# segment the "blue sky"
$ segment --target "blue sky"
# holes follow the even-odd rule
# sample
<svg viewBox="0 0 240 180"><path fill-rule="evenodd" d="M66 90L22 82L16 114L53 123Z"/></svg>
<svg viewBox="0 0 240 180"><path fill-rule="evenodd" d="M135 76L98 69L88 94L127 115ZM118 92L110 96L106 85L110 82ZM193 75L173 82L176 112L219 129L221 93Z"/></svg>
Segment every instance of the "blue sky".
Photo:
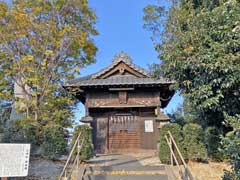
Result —
<svg viewBox="0 0 240 180"><path fill-rule="evenodd" d="M132 59L134 63L147 69L148 64L155 63L160 63L159 59L157 59L157 54L154 49L153 44L150 38L151 33L143 29L143 23L142 19L143 15L143 9L147 4L156 3L156 0L122 0L118 1L114 0L89 0L90 7L95 10L98 20L96 26L100 34L94 38L97 46L99 50L96 57L96 63L89 66L81 70L81 76L83 76L96 72L110 64L114 55L122 51L126 52ZM182 103L182 99L179 95L175 95L169 104L167 108L164 109L164 112L172 112L178 105ZM84 107L80 104L76 113L76 117L78 121L84 114Z"/></svg>

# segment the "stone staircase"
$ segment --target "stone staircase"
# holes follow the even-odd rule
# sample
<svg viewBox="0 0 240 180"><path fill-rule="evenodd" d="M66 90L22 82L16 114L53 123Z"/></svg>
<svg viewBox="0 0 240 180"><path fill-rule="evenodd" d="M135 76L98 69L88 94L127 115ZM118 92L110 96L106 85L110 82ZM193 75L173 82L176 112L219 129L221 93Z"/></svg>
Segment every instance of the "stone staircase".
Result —
<svg viewBox="0 0 240 180"><path fill-rule="evenodd" d="M170 180L168 173L166 170L165 166L99 166L91 167L92 166L85 168L85 174L84 172L83 180Z"/></svg>
<svg viewBox="0 0 240 180"><path fill-rule="evenodd" d="M116 154L98 155L92 159L86 162L82 163L79 157L82 147L84 140L80 140L80 133L78 136L71 151L66 163L58 179L59 180L181 180L179 179L193 180L195 179L183 158L181 153L170 131L168 131L168 135L165 136L167 142L171 153L171 166L162 165L157 156L148 154L150 153L136 154ZM173 144L182 162L179 163L173 150ZM157 158L157 163L153 160ZM174 159L176 165L178 165L174 167ZM182 164L183 168L181 168L180 164Z"/></svg>
<svg viewBox="0 0 240 180"><path fill-rule="evenodd" d="M144 164L139 161L149 159L149 157L136 158L132 156L126 155L102 155L104 156L99 156L92 159L86 163L81 165L78 169L75 169L72 173L71 180L178 180L177 176L172 167L160 164L155 165L149 164Z"/></svg>

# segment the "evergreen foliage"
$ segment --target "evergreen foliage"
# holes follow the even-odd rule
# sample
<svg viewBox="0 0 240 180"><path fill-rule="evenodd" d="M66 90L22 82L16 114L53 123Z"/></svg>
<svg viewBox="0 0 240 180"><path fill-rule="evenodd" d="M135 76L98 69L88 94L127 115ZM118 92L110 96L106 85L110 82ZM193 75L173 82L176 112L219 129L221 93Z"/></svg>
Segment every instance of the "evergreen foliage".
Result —
<svg viewBox="0 0 240 180"><path fill-rule="evenodd" d="M21 122L19 121L14 124L14 125L10 127L5 129L4 134L4 140L2 140L6 143L10 143L8 142L15 143L31 143L32 147L34 150L37 145L37 131L38 133L37 127L31 124L26 124L23 126L19 124Z"/></svg>
<svg viewBox="0 0 240 180"><path fill-rule="evenodd" d="M66 132L62 127L56 126L52 126L54 127L49 127L44 129L44 136L43 143L41 146L43 153L44 156L50 159L56 159L62 155L66 153L67 142L66 135L65 136Z"/></svg>
<svg viewBox="0 0 240 180"><path fill-rule="evenodd" d="M154 43L156 51L159 53L159 57L162 61L161 67L163 72L157 69L156 74L163 73L166 77L176 80L175 88L180 90L185 96L189 98L198 115L201 116L201 125L204 129L208 127L215 127L223 133L223 137L227 132L227 137L223 139L224 148L226 154L230 155L232 160L233 170L224 176L224 179L239 179L239 131L239 127L234 119L238 119L240 102L240 63L239 59L240 55L240 26L239 22L240 16L240 0L234 0L215 1L206 0L178 0L173 2L172 7L161 7L161 3L154 5L150 5L145 8L144 27L153 33L152 39ZM234 123L228 121L231 119L234 121ZM232 127L235 130L231 131Z"/></svg>
<svg viewBox="0 0 240 180"><path fill-rule="evenodd" d="M173 124L167 124L163 126L160 130L159 147L159 157L161 162L164 163L169 164L170 162L170 152L169 147L166 141L165 136L169 130L171 132L177 144L180 149L181 153L185 154L185 152L183 148L182 149L183 138L181 130L181 126L175 123L171 123Z"/></svg>
<svg viewBox="0 0 240 180"><path fill-rule="evenodd" d="M7 122L10 118L11 110L11 106L10 104L6 104L2 101L0 99L0 133L3 133L5 128L6 128L6 124Z"/></svg>
<svg viewBox="0 0 240 180"><path fill-rule="evenodd" d="M223 149L225 152L230 158L232 162L232 171L225 171L225 173L223 179L226 180L239 180L240 178L240 115L233 116L229 116L225 114L227 121L231 127L233 127L232 131L229 132L225 135L227 136L223 138Z"/></svg>
<svg viewBox="0 0 240 180"><path fill-rule="evenodd" d="M186 123L184 113L183 107L181 106L179 106L176 110L171 113L169 113L167 114L171 120L171 122L179 124L181 127L185 125Z"/></svg>
<svg viewBox="0 0 240 180"><path fill-rule="evenodd" d="M239 61L240 43L240 27L239 23L240 15L240 2L236 0L230 1L204 1L195 1L191 0L183 1L179 0L169 9L156 5L145 7L144 26L153 33L152 37L156 49L162 62L161 67L165 76L176 81L175 88L177 88L189 98L193 106L201 116L202 120L201 122L203 127L213 126L227 130L223 123L224 119L223 111L231 115L240 113L239 107L240 103L239 98L239 87L240 65Z"/></svg>
<svg viewBox="0 0 240 180"><path fill-rule="evenodd" d="M5 142L20 143L31 143L32 154L37 155L43 156L43 157L54 160L58 158L62 155L66 153L67 143L67 130L66 130L62 127L58 125L54 125L47 127L44 128L43 136L42 138L44 139L37 139L40 137L38 133L39 133L39 127L31 124L22 123L21 119L12 126L5 131L3 141ZM40 142L44 142L42 144L38 143Z"/></svg>
<svg viewBox="0 0 240 180"><path fill-rule="evenodd" d="M93 157L94 155L94 150L92 140L92 128L87 125L80 125L76 127L75 127L73 136L72 141L72 146L79 134L81 134L80 137L80 145L83 141L83 143L80 155L80 159L83 160L87 160Z"/></svg>
<svg viewBox="0 0 240 180"><path fill-rule="evenodd" d="M178 106L178 108L176 110L169 114L168 115L171 119L171 121L180 125L181 126L183 126L188 123L200 123L201 119L201 117L199 117L188 98L184 97L184 100L182 105Z"/></svg>
<svg viewBox="0 0 240 180"><path fill-rule="evenodd" d="M206 161L207 159L207 151L204 142L203 130L202 130L201 126L197 124L189 123L190 124L186 124L183 128L183 133L184 139L183 144L184 148L187 153L187 156L189 160L200 161Z"/></svg>
<svg viewBox="0 0 240 180"><path fill-rule="evenodd" d="M221 145L221 132L215 127L209 127L205 129L204 135L205 143L207 148L208 156L213 160L220 161L224 160L224 156L225 157L223 153L220 149Z"/></svg>

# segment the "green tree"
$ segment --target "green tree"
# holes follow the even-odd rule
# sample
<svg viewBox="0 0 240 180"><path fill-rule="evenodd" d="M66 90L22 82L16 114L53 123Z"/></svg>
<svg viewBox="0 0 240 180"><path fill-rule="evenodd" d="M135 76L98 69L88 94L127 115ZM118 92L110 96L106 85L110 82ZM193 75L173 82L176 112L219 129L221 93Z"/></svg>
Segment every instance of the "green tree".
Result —
<svg viewBox="0 0 240 180"><path fill-rule="evenodd" d="M180 126L184 126L184 125L186 122L184 118L184 116L183 107L181 106L179 106L176 110L171 113L169 113L167 114L171 120L171 122L173 122L179 124Z"/></svg>
<svg viewBox="0 0 240 180"><path fill-rule="evenodd" d="M222 134L220 130L215 127L209 127L205 129L204 134L205 143L207 148L208 156L212 159L217 161L221 161L225 158L226 158L221 150L220 151L221 145L221 134Z"/></svg>
<svg viewBox="0 0 240 180"><path fill-rule="evenodd" d="M203 127L214 126L224 128L223 123L224 119L223 112L233 115L240 112L239 107L240 104L239 97L240 92L239 87L240 66L239 59L239 49L240 39L239 34L240 30L239 26L240 10L239 1L224 1L216 2L210 10L204 6L196 6L195 1L180 1L175 5L168 9L158 6L149 6L145 7L144 26L153 32L152 38L156 49L162 62L161 66L166 77L176 80L175 88L179 89L184 94L189 98L193 106L201 115Z"/></svg>
<svg viewBox="0 0 240 180"><path fill-rule="evenodd" d="M186 124L183 128L183 134L184 138L183 145L187 153L188 159L196 161L206 161L207 159L207 151L205 146L204 141L203 131L200 125L192 123L188 123L190 124Z"/></svg>
<svg viewBox="0 0 240 180"><path fill-rule="evenodd" d="M169 114L168 115L174 123L176 123L180 125L180 126L184 126L185 124L192 123L200 123L201 119L202 118L198 116L198 114L192 106L192 105L188 98L186 97L184 97L183 105L182 103L176 110Z"/></svg>
<svg viewBox="0 0 240 180"><path fill-rule="evenodd" d="M98 34L94 26L96 21L96 17L93 11L89 7L87 0L70 0L66 1L60 0L41 0L37 1L27 0L14 0L10 7L4 2L0 2L0 98L10 101L15 101L15 107L17 112L26 115L17 123L21 128L19 130L28 129L29 125L34 131L36 144L40 145L44 143L45 129L48 131L57 127L66 128L71 126L75 101L69 93L66 93L61 86L62 83L75 77L79 74L79 69L94 62L97 49L94 44L92 37ZM14 97L13 90L14 83L23 93L21 97Z"/></svg>
<svg viewBox="0 0 240 180"><path fill-rule="evenodd" d="M228 122L227 116L236 117L240 112L239 106L240 104L240 50L240 25L239 21L240 17L240 2L237 0L211 1L207 0L185 0L187 1L176 0L170 8L164 8L159 5L154 6L150 5L145 8L144 27L153 32L152 38L156 49L162 62L161 66L166 77L176 80L175 88L178 89L189 98L193 106L201 117L201 125L205 128L211 126L218 128L224 133L228 132L232 128L237 128ZM228 153L237 147L236 141L240 138L235 135L230 137L228 143L225 147ZM238 177L239 168L237 158L233 158L233 172Z"/></svg>
<svg viewBox="0 0 240 180"><path fill-rule="evenodd" d="M240 178L240 115L232 116L227 115L225 114L227 121L233 128L233 130L227 133L225 137L223 139L223 144L225 153L229 156L232 162L232 171L225 171L225 173L223 179L226 180L239 180Z"/></svg>

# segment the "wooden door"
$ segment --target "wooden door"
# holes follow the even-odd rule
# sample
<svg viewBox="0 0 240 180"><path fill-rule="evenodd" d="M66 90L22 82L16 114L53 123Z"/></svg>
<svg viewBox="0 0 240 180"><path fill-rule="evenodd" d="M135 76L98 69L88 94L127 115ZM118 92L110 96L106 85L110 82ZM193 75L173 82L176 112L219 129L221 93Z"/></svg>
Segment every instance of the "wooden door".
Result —
<svg viewBox="0 0 240 180"><path fill-rule="evenodd" d="M135 149L139 149L140 147L140 141L139 126L139 122L136 116L128 115L115 115L109 117L109 125L108 144L108 148L110 153L135 152L134 151Z"/></svg>

